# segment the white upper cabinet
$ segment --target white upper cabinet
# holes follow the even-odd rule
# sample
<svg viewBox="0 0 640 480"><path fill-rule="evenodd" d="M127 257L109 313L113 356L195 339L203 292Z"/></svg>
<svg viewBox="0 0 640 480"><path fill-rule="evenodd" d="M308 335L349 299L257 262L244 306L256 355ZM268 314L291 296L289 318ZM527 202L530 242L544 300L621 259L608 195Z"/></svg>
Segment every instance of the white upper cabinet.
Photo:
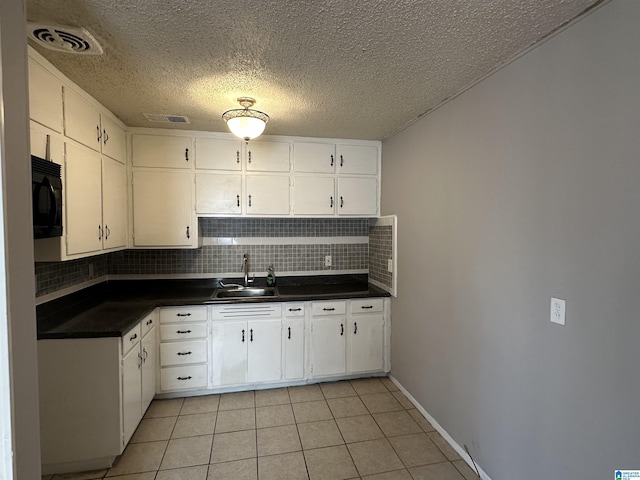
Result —
<svg viewBox="0 0 640 480"><path fill-rule="evenodd" d="M336 148L334 144L316 143L305 143L297 142L293 144L293 171L304 173L326 173L330 174L335 172L336 158Z"/></svg>
<svg viewBox="0 0 640 480"><path fill-rule="evenodd" d="M378 210L378 186L376 178L347 177L338 179L338 195L337 210L339 215L352 215L373 216L377 214Z"/></svg>
<svg viewBox="0 0 640 480"><path fill-rule="evenodd" d="M287 142L252 141L247 144L246 151L247 162L246 171L275 172L289 172L290 168L290 144Z"/></svg>
<svg viewBox="0 0 640 480"><path fill-rule="evenodd" d="M103 135L100 123L100 112L80 95L70 88L64 86L64 93L65 135L82 144L99 152Z"/></svg>
<svg viewBox="0 0 640 480"><path fill-rule="evenodd" d="M241 158L242 152L242 141L230 139L206 138L196 138L195 144L196 152L196 162L195 164L197 169L204 169L230 171L238 171L242 170Z"/></svg>
<svg viewBox="0 0 640 480"><path fill-rule="evenodd" d="M29 98L30 118L35 121L49 128L58 133L62 133L63 129L62 82L46 69L29 57L28 65L29 73Z"/></svg>
<svg viewBox="0 0 640 480"><path fill-rule="evenodd" d="M133 167L158 167L182 169L190 169L193 162L193 139L190 137L178 136L137 134L133 136L132 157Z"/></svg>
<svg viewBox="0 0 640 480"><path fill-rule="evenodd" d="M374 146L350 145L341 144L336 146L337 150L338 174L368 175L374 175L378 174L378 148Z"/></svg>
<svg viewBox="0 0 640 480"><path fill-rule="evenodd" d="M292 197L293 207L293 213L297 215L333 215L335 212L335 181L333 177L303 176L297 175L293 177Z"/></svg>
<svg viewBox="0 0 640 480"><path fill-rule="evenodd" d="M49 160L54 162L60 165L64 165L65 160L64 147L64 141L62 136L56 134L49 129L44 127L33 121L30 122L30 153L43 159L47 159L47 153L49 156Z"/></svg>
<svg viewBox="0 0 640 480"><path fill-rule="evenodd" d="M242 176L239 174L228 174L196 173L196 213L205 215L210 214L232 214L239 215L242 211L241 203L242 193Z"/></svg>
<svg viewBox="0 0 640 480"><path fill-rule="evenodd" d="M289 188L290 178L288 175L255 175L246 177L246 191L247 213L254 215L288 215L290 210Z"/></svg>
<svg viewBox="0 0 640 480"><path fill-rule="evenodd" d="M101 114L101 123L102 133L101 144L102 153L114 159L124 163L126 159L126 136L124 130L117 125L112 119L105 115Z"/></svg>
<svg viewBox="0 0 640 480"><path fill-rule="evenodd" d="M125 248L127 241L127 215L126 168L124 164L110 158L102 157L102 208L103 230L103 249L108 250L119 248Z"/></svg>

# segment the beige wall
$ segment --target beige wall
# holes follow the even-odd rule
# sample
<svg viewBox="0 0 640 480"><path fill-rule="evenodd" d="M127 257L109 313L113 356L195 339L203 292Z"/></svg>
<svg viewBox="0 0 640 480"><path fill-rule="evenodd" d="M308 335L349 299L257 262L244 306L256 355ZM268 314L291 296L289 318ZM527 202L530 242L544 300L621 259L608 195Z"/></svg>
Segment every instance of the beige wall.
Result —
<svg viewBox="0 0 640 480"><path fill-rule="evenodd" d="M384 143L383 158L382 214L398 214L398 298L392 301L392 373L461 446L465 444L491 479L537 480L555 478L589 480L613 478L614 468L640 468L639 376L640 312L640 33L640 1L614 0ZM550 297L567 299L567 319L564 327L549 323Z"/></svg>
<svg viewBox="0 0 640 480"><path fill-rule="evenodd" d="M2 316L8 319L10 350L9 362L10 366L14 458L16 479L34 480L40 478L40 457L38 411L36 329L34 300L35 294L33 263L30 178L31 174L28 150L28 124L25 7L23 0L1 0L0 5L0 74L2 119L0 120L2 181L5 268L4 272L6 303Z"/></svg>

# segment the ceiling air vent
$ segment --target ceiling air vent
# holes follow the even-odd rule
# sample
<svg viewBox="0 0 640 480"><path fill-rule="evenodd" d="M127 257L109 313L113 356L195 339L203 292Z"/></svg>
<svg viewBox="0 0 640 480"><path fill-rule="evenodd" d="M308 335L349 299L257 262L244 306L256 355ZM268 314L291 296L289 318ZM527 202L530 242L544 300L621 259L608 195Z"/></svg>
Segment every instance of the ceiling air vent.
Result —
<svg viewBox="0 0 640 480"><path fill-rule="evenodd" d="M144 115L148 121L158 123L171 123L190 124L189 120L186 116L178 115L153 114L144 113Z"/></svg>
<svg viewBox="0 0 640 480"><path fill-rule="evenodd" d="M63 52L90 55L99 55L103 53L103 49L94 37L85 29L81 27L67 26L52 26L29 22L28 27L29 37L38 44L52 50Z"/></svg>

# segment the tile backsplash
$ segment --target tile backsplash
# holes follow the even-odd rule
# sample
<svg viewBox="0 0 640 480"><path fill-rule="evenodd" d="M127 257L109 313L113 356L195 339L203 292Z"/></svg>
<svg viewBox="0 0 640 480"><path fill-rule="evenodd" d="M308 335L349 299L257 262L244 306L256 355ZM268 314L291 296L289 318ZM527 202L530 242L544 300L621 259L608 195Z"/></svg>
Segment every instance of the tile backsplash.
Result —
<svg viewBox="0 0 640 480"><path fill-rule="evenodd" d="M369 270L370 258L369 244L370 232L370 219L305 219L201 218L199 224L202 246L196 249L127 250L64 262L38 262L35 266L37 296L43 296L106 275L145 275L168 276L176 275L210 277L240 275L241 258L246 252L249 256L251 273L260 276L266 275L267 266L273 265L277 274L315 274L345 272L365 273ZM332 267L323 267L324 255L332 255Z"/></svg>

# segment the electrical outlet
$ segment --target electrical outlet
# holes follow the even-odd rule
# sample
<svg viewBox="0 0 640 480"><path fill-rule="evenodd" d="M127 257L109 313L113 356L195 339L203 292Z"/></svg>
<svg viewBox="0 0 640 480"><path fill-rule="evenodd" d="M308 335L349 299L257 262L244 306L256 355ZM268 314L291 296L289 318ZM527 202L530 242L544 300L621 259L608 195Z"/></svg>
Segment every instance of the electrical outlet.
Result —
<svg viewBox="0 0 640 480"><path fill-rule="evenodd" d="M325 255L324 258L324 266L327 267L331 267L332 265L332 259L331 255Z"/></svg>
<svg viewBox="0 0 640 480"><path fill-rule="evenodd" d="M565 320L566 304L565 300L560 299L551 297L550 317L550 321L557 324L561 325L565 325Z"/></svg>
<svg viewBox="0 0 640 480"><path fill-rule="evenodd" d="M394 272L393 271L393 261L390 257L390 259L388 259L387 267L387 271L390 273Z"/></svg>

